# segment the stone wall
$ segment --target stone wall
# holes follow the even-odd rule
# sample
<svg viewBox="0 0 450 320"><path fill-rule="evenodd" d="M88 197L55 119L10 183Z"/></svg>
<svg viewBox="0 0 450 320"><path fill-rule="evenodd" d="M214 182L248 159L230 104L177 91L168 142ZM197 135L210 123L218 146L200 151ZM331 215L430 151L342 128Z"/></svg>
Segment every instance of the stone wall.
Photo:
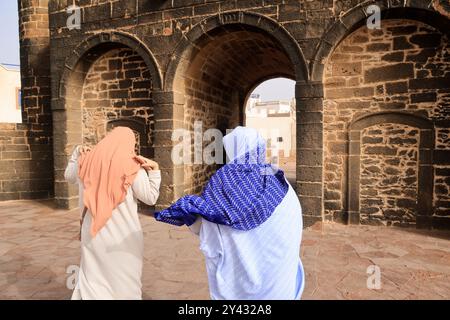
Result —
<svg viewBox="0 0 450 320"><path fill-rule="evenodd" d="M186 129L190 130L192 139L194 139L194 125L195 121L201 121L203 132L212 128L218 129L225 134L227 128L231 128L233 111L238 106L232 104L232 95L229 89L225 88L218 88L208 98L208 94L201 90L202 84L192 79L192 87L187 90L187 100L185 108L185 121ZM188 194L196 193L200 193L212 174L217 170L218 165L192 164L186 164L184 167L184 181L185 187L184 192ZM203 140L200 147L204 150L211 141ZM203 94L207 95L205 100L197 98ZM193 143L190 154L194 155L194 149L195 145ZM226 98L227 90L230 96ZM191 158L194 162L194 157Z"/></svg>
<svg viewBox="0 0 450 320"><path fill-rule="evenodd" d="M372 126L363 130L361 137L362 142L361 159L360 201L361 223L366 224L383 224L387 225L396 224L414 224L416 220L417 204L418 176L419 136L419 129L404 125L388 123Z"/></svg>
<svg viewBox="0 0 450 320"><path fill-rule="evenodd" d="M333 52L326 65L324 80L325 92L324 122L325 168L325 215L331 218L340 219L346 208L346 185L348 145L347 131L350 124L359 117L378 112L408 112L434 121L449 120L448 103L450 76L450 50L447 37L432 27L415 21L401 20L388 20L382 22L382 30L370 30L365 26L358 29L342 41ZM417 129L411 128L407 129L397 124L388 124L379 128L370 128L362 134L363 144L361 159L361 190L360 205L363 222L373 221L376 216L375 222L391 223L395 220L400 223L412 223L417 212L417 170L418 144ZM444 165L435 167L436 177L441 185L434 192L435 213L450 217L450 207L443 193L448 186L444 177L438 178L437 171L449 167ZM448 141L444 142L446 129L437 127L435 132L437 148L448 148ZM382 186L379 180L394 178L389 186ZM392 177L386 176L386 169L393 173ZM401 204L392 198L402 198ZM398 163L395 168L389 163Z"/></svg>
<svg viewBox="0 0 450 320"><path fill-rule="evenodd" d="M446 163L439 163L435 164L434 179L434 192L435 196L433 200L433 203L436 215L445 217L450 215L450 166ZM450 149L450 136L449 121L443 121L443 127L436 128L436 150L449 151ZM443 112L441 112L442 118L446 119L450 118L450 108L443 103L441 105ZM447 101L448 103L449 94L446 94Z"/></svg>
<svg viewBox="0 0 450 320"><path fill-rule="evenodd" d="M52 136L52 122L50 106L50 72L49 47L48 1L42 0L38 1L19 1L20 29L20 62L22 66L21 74L22 90L22 124L0 124L0 200L47 198L53 196L53 177Z"/></svg>
<svg viewBox="0 0 450 320"><path fill-rule="evenodd" d="M296 80L297 123L296 188L302 205L305 225L327 218L348 221L348 158L355 157L348 145L348 128L358 117L378 112L406 112L425 120L391 124L415 127L420 121L417 199L432 199L432 212L442 217L442 225L449 225L448 168L450 150L448 144L449 73L448 32L450 24L446 7L436 6L436 1L364 0L285 0L281 1L253 0L180 0L175 1L81 0L76 2L81 8L81 29L69 30L66 26L68 1L51 0L48 7L50 16L51 92L55 186L55 197L59 206L72 207L77 204L77 190L67 185L63 178L63 172L73 145L83 142L82 131L91 132L84 137L93 141L93 135L102 135L102 129L94 134L94 124L80 121L89 110L82 105L89 102L88 91L81 97L87 74L93 62L112 50L128 48L138 54L145 62L151 78L150 98L153 108L154 130L150 130L155 159L161 163L163 177L159 206L164 207L187 192L198 192L215 167L174 165L171 161L171 152L175 142L170 139L175 128L192 128L194 120L202 120L204 129L214 126L221 129L241 123L245 99L255 86L267 79L281 76ZM43 63L45 54L33 50L32 61L23 61L23 70L40 82L48 78L49 63ZM383 12L382 29L369 32L359 27L365 24L367 5L377 4ZM110 115L117 125L131 113L130 107L111 106L107 101L104 110L95 112L96 122ZM36 9L20 12L24 20L31 13L43 13L42 6L47 1L21 1ZM148 126L152 126L151 111L145 112L138 105L135 109ZM37 118L36 126L52 122L45 113ZM111 103L133 100L122 91L123 97L107 99ZM24 51L38 38L34 37L21 43ZM422 189L423 176L431 177L433 182ZM410 224L412 220L402 218L391 222ZM417 203L418 211L429 210L422 202ZM29 96L45 95L44 91L30 91ZM377 160L388 161L387 155L377 154ZM38 24L33 21L33 30L38 30ZM49 33L42 30L42 40ZM431 121L434 134L429 133ZM363 127L358 134L366 135ZM359 151L367 150L363 143ZM39 68L35 65L33 61L40 61ZM134 80L119 77L120 81Z"/></svg>
<svg viewBox="0 0 450 320"><path fill-rule="evenodd" d="M154 127L153 110L151 98L151 78L147 67L143 59L129 48L111 50L100 57L93 63L84 81L82 98L83 118L83 142L88 145L93 145L103 138L108 128L107 124L116 120L132 119L143 123L147 129L145 131L146 137L140 142L140 135L137 134L138 146L151 146ZM145 157L153 155L146 152Z"/></svg>
<svg viewBox="0 0 450 320"><path fill-rule="evenodd" d="M194 125L196 121L201 121L202 133L211 128L219 129L223 133L232 126L232 122L239 124L238 113L238 101L236 101L232 88L224 79L227 69L232 66L221 65L222 61L217 61L218 57L214 57L210 49L207 56L197 56L190 61L187 71L183 74L184 84L180 89L184 91L186 100L184 115L184 122L185 128L191 132L192 139L194 139ZM185 193L200 193L205 184L218 167L217 165L194 164L184 165L184 175ZM203 149L211 142L209 141L204 141L200 144ZM194 161L194 145L192 145L192 161Z"/></svg>

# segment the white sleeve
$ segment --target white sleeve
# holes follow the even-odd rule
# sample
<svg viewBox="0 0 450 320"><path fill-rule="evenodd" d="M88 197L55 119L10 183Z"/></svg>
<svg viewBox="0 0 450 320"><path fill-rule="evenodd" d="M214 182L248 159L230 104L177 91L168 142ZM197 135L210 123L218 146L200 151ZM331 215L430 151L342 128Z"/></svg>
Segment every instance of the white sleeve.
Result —
<svg viewBox="0 0 450 320"><path fill-rule="evenodd" d="M202 223L202 219L199 215L196 220L193 224L189 226L190 231L195 234L198 235L200 234L201 227Z"/></svg>
<svg viewBox="0 0 450 320"><path fill-rule="evenodd" d="M145 169L141 168L138 172L137 176L133 182L132 187L133 193L136 198L141 201L148 205L154 205L159 197L159 191L161 180L161 174L160 170L152 170L148 172Z"/></svg>
<svg viewBox="0 0 450 320"><path fill-rule="evenodd" d="M81 146L76 146L70 158L64 174L64 176L65 180L69 182L71 184L75 184L79 181L77 179L78 177L78 158L80 154L79 151L79 147Z"/></svg>

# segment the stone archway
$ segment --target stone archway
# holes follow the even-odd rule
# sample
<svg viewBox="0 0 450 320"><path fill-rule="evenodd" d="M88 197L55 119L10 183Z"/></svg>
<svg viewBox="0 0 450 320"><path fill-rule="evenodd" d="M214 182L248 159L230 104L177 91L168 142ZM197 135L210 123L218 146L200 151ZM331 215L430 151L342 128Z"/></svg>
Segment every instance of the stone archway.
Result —
<svg viewBox="0 0 450 320"><path fill-rule="evenodd" d="M286 77L304 83L308 81L307 66L299 45L282 26L273 20L258 14L237 11L223 13L203 20L188 32L176 47L173 53L165 75L164 89L166 98L161 100L169 101L170 105L164 105L170 117L162 120L171 123L171 128L185 128L192 131L195 119L203 121L203 130L210 128L218 128L224 133L228 129L243 123L244 105L248 94L257 84L265 80L277 77ZM173 193L173 200L188 192L199 192L216 167L212 165L186 165L173 168L172 179L168 187ZM166 145L160 153L169 156L170 145Z"/></svg>
<svg viewBox="0 0 450 320"><path fill-rule="evenodd" d="M151 95L154 90L160 90L162 83L161 75L157 64L151 53L141 42L130 35L118 32L106 32L89 37L74 50L67 60L59 84L59 91L56 99L52 100L52 109L54 126L55 198L60 207L70 208L78 206L78 191L66 183L63 176L68 157L71 153L75 145L83 143L95 143L102 138L108 129L119 123L135 129L138 122L145 126L139 130L146 133L147 137L142 138L140 152L148 156L152 155L153 151L151 147L153 140L154 115Z"/></svg>
<svg viewBox="0 0 450 320"><path fill-rule="evenodd" d="M178 44L172 54L172 59L168 66L165 76L164 91L176 90L177 86L181 88L183 84L177 82L177 78L187 69L186 58L195 53L197 42L198 42L224 27L228 26L232 26L244 28L248 27L271 36L284 51L293 66L293 71L285 73L281 71L271 74L268 72L265 77L257 80L253 83L249 84L249 87L254 87L256 83L277 76L281 76L292 77L292 73L295 74L296 81L308 81L308 69L307 64L301 49L293 37L278 22L263 15L251 12L235 11L230 11L207 18L200 22L188 32Z"/></svg>
<svg viewBox="0 0 450 320"><path fill-rule="evenodd" d="M342 17L324 36L311 65L311 78L316 81L320 80L324 95L324 102L321 109L324 113L323 131L324 159L324 212L327 219L345 222L359 222L361 211L357 201L347 201L361 197L362 191L352 185L355 176L350 174L356 164L348 162L354 140L350 145L348 138L349 125L360 117L381 112L407 118L413 115L418 115L427 119L433 132L433 150L427 153L420 149L419 144L423 143L422 136L414 129L410 131L411 138L396 137L400 140L411 142L422 156L426 156L431 164L428 168L430 177L435 176L423 189L431 200L425 202L421 195L422 185L418 178L419 188L414 187L419 194L410 197L409 208L417 214L416 226L437 226L448 217L448 169L449 162L438 155L448 154L448 145L442 145L444 135L443 123L448 123L448 115L445 110L446 92L450 86L449 72L450 66L447 60L449 35L448 21L438 14L425 8L397 7L389 8L376 1L383 8L381 30L370 30L364 26L365 17L364 9L369 3L357 7ZM374 144L372 150L383 150L375 145L377 140L389 141L390 132L408 131L407 127L418 129L413 125L397 121L394 128L382 125L375 130L369 130L374 134L364 138ZM400 210L389 210L388 214L401 216ZM372 208L368 205L362 214L369 215ZM417 198L419 206L415 207L412 198ZM414 224L412 219L403 225ZM420 168L424 169L426 164L420 164ZM402 224L405 220L400 220L396 224ZM420 139L412 143L419 135ZM431 139L427 132L427 139ZM381 207L381 203L374 202Z"/></svg>
<svg viewBox="0 0 450 320"><path fill-rule="evenodd" d="M384 213L384 219L390 214L403 223L407 222L416 223L418 227L429 226L433 212L433 172L432 155L435 144L433 123L429 119L406 112L378 112L361 117L355 120L349 125L348 136L349 149L348 162L347 196L348 218L349 223L356 224L361 223L361 202L360 198L364 196L361 192L361 167L368 171L371 177L376 176L388 181L384 183L388 188L387 200L375 203L376 209L387 207ZM380 132L379 136L370 135L366 136L372 150L369 156L371 161L367 166L362 166L362 161L363 130L374 126ZM391 167L384 168L373 160L377 155L381 155L383 166L391 161ZM387 124L393 124L387 134L381 130ZM408 185L415 189L413 195L407 194L406 189ZM406 212L403 207L409 207L411 216L405 219ZM404 172L409 170L412 174L407 177L402 176ZM376 184L378 181L369 178L368 184ZM406 159L406 165L399 165L402 157ZM375 190L377 194L370 194L379 199L379 190ZM418 130L405 130L405 125ZM387 136L388 141L380 141L382 136ZM367 212L368 220L374 212ZM402 184L396 183L400 180L404 180ZM392 202L390 205L385 202ZM375 187L381 189L379 185Z"/></svg>
<svg viewBox="0 0 450 320"><path fill-rule="evenodd" d="M408 19L422 22L431 26L439 30L445 34L450 35L450 21L435 11L430 10L429 4L425 1L404 2L397 0L388 1L386 0L377 0L375 1L367 1L353 8L341 16L339 20L332 24L324 34L316 48L313 58L310 62L309 67L311 81L321 81L323 77L325 62L332 52L341 41L354 31L363 25L367 18L367 8L372 5L377 5L380 9L382 14L381 19Z"/></svg>

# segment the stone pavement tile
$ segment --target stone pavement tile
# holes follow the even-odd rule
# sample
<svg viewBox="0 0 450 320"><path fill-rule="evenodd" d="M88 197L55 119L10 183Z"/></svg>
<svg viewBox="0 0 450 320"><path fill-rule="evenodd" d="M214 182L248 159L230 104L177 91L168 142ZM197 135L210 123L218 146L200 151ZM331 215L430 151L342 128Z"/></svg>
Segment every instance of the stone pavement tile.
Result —
<svg viewBox="0 0 450 320"><path fill-rule="evenodd" d="M426 270L438 273L440 273L444 274L449 272L449 266L445 265L441 265L432 263L427 263L420 260L409 259L409 260L405 262L405 264L409 269L418 270Z"/></svg>
<svg viewBox="0 0 450 320"><path fill-rule="evenodd" d="M390 283L396 287L400 287L411 281L411 280L413 276L409 269L405 267L392 268L381 266L380 265L380 269L382 277L382 283Z"/></svg>
<svg viewBox="0 0 450 320"><path fill-rule="evenodd" d="M16 271L16 277L20 279L32 279L34 278L44 270L45 268L44 266L34 265L36 264L31 264L29 265L23 266L20 270Z"/></svg>
<svg viewBox="0 0 450 320"><path fill-rule="evenodd" d="M4 255L5 254L9 251L15 247L16 247L16 244L8 241L2 240L0 243L0 256Z"/></svg>
<svg viewBox="0 0 450 320"><path fill-rule="evenodd" d="M1 237L3 239L8 239L8 241L13 243L19 245L26 243L31 242L39 238L40 236L38 232L32 233L34 234L29 234L25 233L25 235L22 231L22 233L12 235L7 237L2 234Z"/></svg>
<svg viewBox="0 0 450 320"><path fill-rule="evenodd" d="M183 282L158 279L157 278L154 282L144 287L147 289L145 291L147 296L151 299L175 299L180 292L183 286Z"/></svg>
<svg viewBox="0 0 450 320"><path fill-rule="evenodd" d="M446 232L366 226L348 226L326 222L317 224L304 230L301 251L306 277L303 299L450 299L450 234ZM72 293L66 286L68 266L79 264L79 242L75 238L78 232L79 209L68 211L55 209L52 201L12 201L0 203L0 294L0 298L11 299L69 299ZM199 249L198 237L192 234L186 227L180 228L156 222L152 217L140 215L144 236L143 297L147 299L209 299L209 294L204 259ZM381 268L381 288L377 290L367 289L367 267L374 264Z"/></svg>
<svg viewBox="0 0 450 320"><path fill-rule="evenodd" d="M317 290L319 284L318 281L317 273L318 273L316 268L306 268L304 265L305 269L305 278L309 280L305 282L304 293L303 291L303 296L311 296L311 294Z"/></svg>
<svg viewBox="0 0 450 320"><path fill-rule="evenodd" d="M57 284L53 286L47 286L45 289L36 291L37 292L33 293L30 299L37 300L69 300L72 294L73 293L64 286L60 284Z"/></svg>
<svg viewBox="0 0 450 320"><path fill-rule="evenodd" d="M316 258L319 254L321 249L319 245L315 246L313 246L307 247L301 246L301 258L306 261L310 259L316 259Z"/></svg>
<svg viewBox="0 0 450 320"><path fill-rule="evenodd" d="M415 299L426 300L437 299L439 300L446 299L446 300L450 298L450 296L448 292L449 288L440 288L440 285L435 283L429 282L426 284L419 284L415 282L411 282L401 286L401 291L410 293L410 299Z"/></svg>
<svg viewBox="0 0 450 320"><path fill-rule="evenodd" d="M24 267L27 263L25 259L26 258L19 257L21 258L15 258L7 262L2 262L3 257L0 257L0 272L1 274L11 272L16 272L16 273Z"/></svg>
<svg viewBox="0 0 450 320"><path fill-rule="evenodd" d="M344 299L344 297L340 291L336 289L337 288L332 285L324 285L316 287L314 291L310 293L305 291L302 297L302 299L307 300L340 300Z"/></svg>
<svg viewBox="0 0 450 320"><path fill-rule="evenodd" d="M17 281L17 276L15 271L5 272L1 271L0 274L0 288L5 287L6 287ZM0 292L2 292L1 289Z"/></svg>
<svg viewBox="0 0 450 320"><path fill-rule="evenodd" d="M348 276L349 272L349 271L346 270L322 269L321 268L320 273L318 273L316 277L317 281L317 286L330 285L332 285L336 287L344 278Z"/></svg>
<svg viewBox="0 0 450 320"><path fill-rule="evenodd" d="M408 254L408 250L401 248L397 246L390 245L386 245L384 249L384 251L390 254L391 254L396 257L402 257Z"/></svg>
<svg viewBox="0 0 450 320"><path fill-rule="evenodd" d="M26 279L18 279L13 283L6 286L6 290L2 291L2 298L7 298L7 299L11 298L18 299L27 299L31 298L33 294L40 290L47 289L48 284L51 282L46 279L34 278L30 278Z"/></svg>

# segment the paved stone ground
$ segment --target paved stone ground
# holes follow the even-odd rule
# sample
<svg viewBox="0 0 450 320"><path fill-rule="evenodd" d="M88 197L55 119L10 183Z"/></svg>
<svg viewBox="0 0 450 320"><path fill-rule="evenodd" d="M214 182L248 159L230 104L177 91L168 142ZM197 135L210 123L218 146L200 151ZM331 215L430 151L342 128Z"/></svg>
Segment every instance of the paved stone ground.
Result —
<svg viewBox="0 0 450 320"><path fill-rule="evenodd" d="M361 226L349 226L327 223L318 224L304 231L301 254L306 271L305 299L450 299L450 234L446 232L434 232L392 228ZM67 266L79 264L79 242L75 240L78 230L78 210L67 211L54 209L51 201L14 201L0 203L0 299L68 299L72 293L66 288ZM185 228L178 228L155 222L152 218L142 215L141 220L145 234L144 299L208 299L207 283L203 259L198 249L198 240ZM367 290L367 267L374 264L381 268L381 290Z"/></svg>

